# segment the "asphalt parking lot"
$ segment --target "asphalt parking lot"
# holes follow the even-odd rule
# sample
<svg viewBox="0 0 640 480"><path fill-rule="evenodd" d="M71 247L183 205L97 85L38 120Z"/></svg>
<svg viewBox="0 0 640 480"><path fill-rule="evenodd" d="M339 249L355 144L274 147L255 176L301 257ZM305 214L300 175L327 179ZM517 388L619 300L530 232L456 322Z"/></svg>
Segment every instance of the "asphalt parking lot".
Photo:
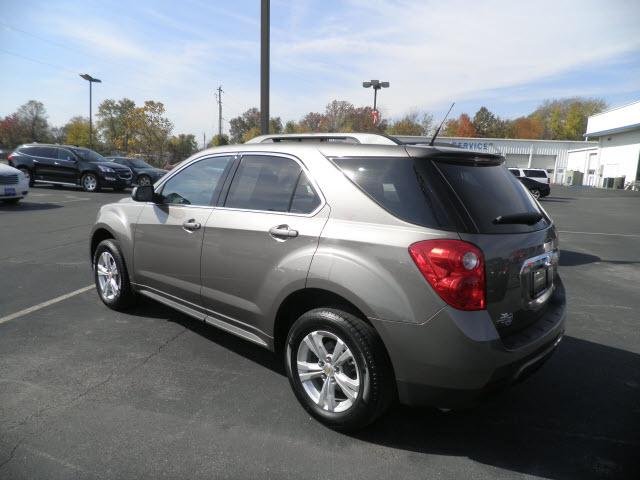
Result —
<svg viewBox="0 0 640 480"><path fill-rule="evenodd" d="M92 288L76 293L92 283L88 255L88 234L100 205L124 197L121 193L88 194L77 190L34 187L28 199L17 206L0 205L0 479L141 478L544 478L553 479L640 478L640 193L554 187L551 197L542 201L561 231L561 270L569 297L568 328L559 350L536 375L472 410L451 412L395 407L385 418L357 435L344 435L325 428L306 415L293 396L278 357L269 352L154 303L143 301L129 314L112 312L103 306ZM51 304L45 302L70 293L76 294ZM13 314L38 306L42 307L17 316Z"/></svg>

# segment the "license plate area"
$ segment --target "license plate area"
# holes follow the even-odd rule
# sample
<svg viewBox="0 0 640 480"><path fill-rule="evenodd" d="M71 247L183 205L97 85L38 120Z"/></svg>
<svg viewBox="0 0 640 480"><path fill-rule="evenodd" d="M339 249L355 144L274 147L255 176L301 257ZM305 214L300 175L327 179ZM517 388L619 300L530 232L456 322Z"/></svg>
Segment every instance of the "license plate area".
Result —
<svg viewBox="0 0 640 480"><path fill-rule="evenodd" d="M552 271L552 267L543 267L530 272L530 292L531 298L536 298L543 294L548 288L552 286L553 278Z"/></svg>
<svg viewBox="0 0 640 480"><path fill-rule="evenodd" d="M7 196L14 196L16 195L16 191L14 187L4 187L4 195Z"/></svg>
<svg viewBox="0 0 640 480"><path fill-rule="evenodd" d="M553 292L555 271L558 263L558 255L557 251L552 251L526 260L523 264L520 274L522 288L523 304L525 309L537 310L541 308Z"/></svg>

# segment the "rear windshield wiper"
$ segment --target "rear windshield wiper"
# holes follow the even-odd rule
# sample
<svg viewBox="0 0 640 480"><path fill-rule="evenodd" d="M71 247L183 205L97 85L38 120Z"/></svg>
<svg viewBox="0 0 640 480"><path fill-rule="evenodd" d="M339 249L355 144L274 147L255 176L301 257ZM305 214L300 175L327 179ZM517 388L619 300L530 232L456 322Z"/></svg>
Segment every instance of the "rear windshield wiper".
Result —
<svg viewBox="0 0 640 480"><path fill-rule="evenodd" d="M542 214L538 212L525 212L521 213L507 215L503 215L496 217L493 221L494 224L520 224L533 225L539 221L543 218Z"/></svg>

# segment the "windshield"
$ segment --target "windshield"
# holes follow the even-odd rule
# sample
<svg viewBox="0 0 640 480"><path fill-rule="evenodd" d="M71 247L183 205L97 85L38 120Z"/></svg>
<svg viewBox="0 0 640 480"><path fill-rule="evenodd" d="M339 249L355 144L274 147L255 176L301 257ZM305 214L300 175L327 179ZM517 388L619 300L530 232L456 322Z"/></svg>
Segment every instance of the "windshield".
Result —
<svg viewBox="0 0 640 480"><path fill-rule="evenodd" d="M143 160L139 159L129 159L129 163L131 167L138 168L153 168L152 166L147 163Z"/></svg>
<svg viewBox="0 0 640 480"><path fill-rule="evenodd" d="M102 156L93 150L81 148L73 149L74 153L82 159L86 161L93 162L108 161Z"/></svg>

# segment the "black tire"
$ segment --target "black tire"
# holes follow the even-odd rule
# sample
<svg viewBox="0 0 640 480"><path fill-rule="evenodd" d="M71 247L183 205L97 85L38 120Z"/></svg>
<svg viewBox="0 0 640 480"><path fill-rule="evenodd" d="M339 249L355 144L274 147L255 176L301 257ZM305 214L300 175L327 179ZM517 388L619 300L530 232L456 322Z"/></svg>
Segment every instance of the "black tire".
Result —
<svg viewBox="0 0 640 480"><path fill-rule="evenodd" d="M5 203L5 204L9 204L16 205L22 199L20 198L12 198L10 199L5 199L1 201Z"/></svg>
<svg viewBox="0 0 640 480"><path fill-rule="evenodd" d="M97 175L93 173L84 173L81 178L81 185L84 191L90 193L99 192L101 188L100 185L99 179ZM95 188L91 186L95 184ZM93 179L93 183L91 180L89 179Z"/></svg>
<svg viewBox="0 0 640 480"><path fill-rule="evenodd" d="M326 308L318 308L305 313L292 326L288 335L285 352L285 362L287 374L292 388L299 402L313 417L335 430L344 431L355 431L368 425L381 416L389 407L396 395L395 381L389 359L381 339L373 328L358 317L338 309ZM319 406L308 394L298 374L298 350L305 337L315 331L320 331L335 335L350 349L354 360L352 368L357 369L360 385L356 397L345 411L332 412ZM312 381L323 383L326 376Z"/></svg>
<svg viewBox="0 0 640 480"><path fill-rule="evenodd" d="M539 190L537 189L532 189L531 192L532 195L537 199L541 198L541 194Z"/></svg>
<svg viewBox="0 0 640 480"><path fill-rule="evenodd" d="M114 310L123 310L131 306L136 301L136 295L131 286L128 273L124 259L121 253L119 245L117 241L112 239L107 239L99 243L95 251L93 259L94 280L98 294L105 305ZM101 256L104 252L108 252L115 262L119 275L119 280L120 284L118 294L111 298L107 296L101 287L99 277L98 266L98 262Z"/></svg>
<svg viewBox="0 0 640 480"><path fill-rule="evenodd" d="M28 168L24 167L18 167L18 171L19 169L23 174L29 178L29 187L33 187L34 185L34 179L32 173Z"/></svg>

